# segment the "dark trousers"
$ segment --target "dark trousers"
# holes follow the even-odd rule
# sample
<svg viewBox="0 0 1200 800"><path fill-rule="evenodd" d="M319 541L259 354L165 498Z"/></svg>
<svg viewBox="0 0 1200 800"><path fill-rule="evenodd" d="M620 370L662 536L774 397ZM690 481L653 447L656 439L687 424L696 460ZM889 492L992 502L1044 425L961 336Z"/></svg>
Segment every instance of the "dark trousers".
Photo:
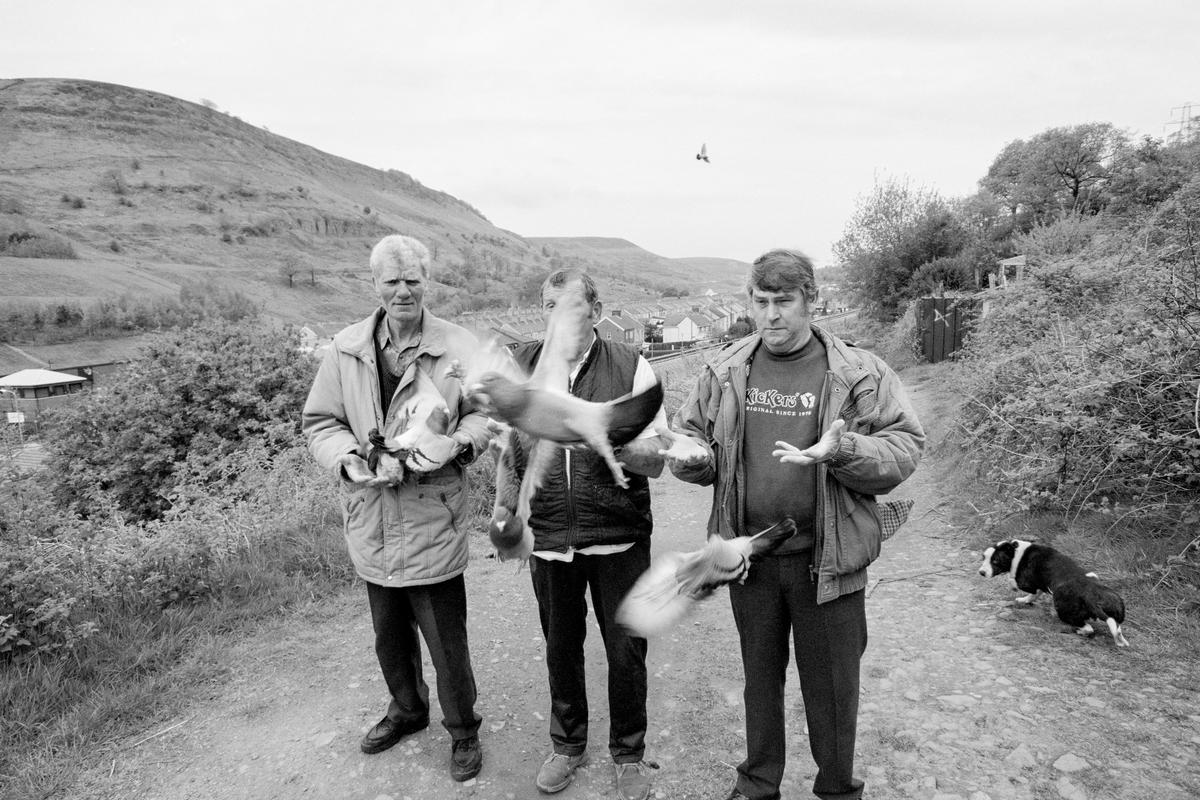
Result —
<svg viewBox="0 0 1200 800"><path fill-rule="evenodd" d="M646 701L646 639L630 636L614 619L620 601L650 564L650 542L644 539L622 553L603 555L575 555L571 562L550 561L532 557L528 562L546 644L551 702L551 738L555 752L574 756L584 751L588 738L588 704L585 678L584 645L587 629L586 593L588 586L607 655L610 722L609 751L615 764L641 761L647 724Z"/></svg>
<svg viewBox="0 0 1200 800"><path fill-rule="evenodd" d="M863 783L852 776L859 693L859 666L867 641L864 594L861 590L821 605L816 604L816 585L810 573L811 551L766 558L752 566L745 585L731 584L731 604L740 638L745 679L744 699L746 715L747 757L738 768L737 789L753 800L777 799L786 761L784 686L789 659L789 634L793 640L812 754L818 769L812 792L824 800L861 798Z"/></svg>
<svg viewBox="0 0 1200 800"><path fill-rule="evenodd" d="M416 587L387 587L366 583L375 634L375 650L392 699L386 715L394 721L410 721L429 718L429 691L422 674L422 658L418 630L425 640L435 669L438 698L444 718L441 722L455 741L477 735L482 718L473 711L477 693L467 641L465 584L462 575L443 582Z"/></svg>

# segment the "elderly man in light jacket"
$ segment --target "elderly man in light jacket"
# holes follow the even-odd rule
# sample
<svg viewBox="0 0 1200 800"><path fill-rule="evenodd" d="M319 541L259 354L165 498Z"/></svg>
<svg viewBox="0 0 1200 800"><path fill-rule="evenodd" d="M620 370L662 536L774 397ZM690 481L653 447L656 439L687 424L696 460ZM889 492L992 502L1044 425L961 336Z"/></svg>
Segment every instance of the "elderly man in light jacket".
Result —
<svg viewBox="0 0 1200 800"><path fill-rule="evenodd" d="M483 762L477 733L482 719L475 711L476 689L467 640L464 573L468 558L468 532L462 527L469 496L463 467L488 444L487 418L472 409L457 380L446 374L452 361L466 360L480 345L467 330L436 317L423 307L423 294L429 279L430 257L425 245L410 237L395 235L382 239L371 252L370 264L381 307L365 319L338 332L321 365L303 410L302 426L316 461L338 477L348 550L359 576L366 582L379 662L392 699L386 714L366 735L360 748L367 753L379 753L428 725L429 706L418 633L424 637L434 666L444 726L452 737L450 772L454 780L465 781L477 775ZM417 449L401 453L386 478L375 470L370 433L376 429L386 436L425 422L424 413L437 406L449 421L444 431L426 431Z"/></svg>

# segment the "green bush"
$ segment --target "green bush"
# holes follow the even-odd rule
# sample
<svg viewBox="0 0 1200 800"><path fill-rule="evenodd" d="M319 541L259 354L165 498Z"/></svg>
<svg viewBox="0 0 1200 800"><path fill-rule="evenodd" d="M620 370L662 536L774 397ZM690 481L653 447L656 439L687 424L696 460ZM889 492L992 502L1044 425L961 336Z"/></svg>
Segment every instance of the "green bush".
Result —
<svg viewBox="0 0 1200 800"><path fill-rule="evenodd" d="M42 258L75 259L77 256L71 243L60 235L52 233L10 224L0 221L0 256L23 258Z"/></svg>
<svg viewBox="0 0 1200 800"><path fill-rule="evenodd" d="M961 420L967 447L989 481L1024 507L1075 513L1090 509L1170 529L1200 523L1200 432L1195 407L1200 381L1200 309L1197 243L1190 230L1200 216L1200 187L1183 188L1148 228L1132 236L1094 231L1090 237L1075 238L1076 231L1043 232L1058 245L1044 249L1025 281L989 294L990 311L969 343L963 373L967 400Z"/></svg>
<svg viewBox="0 0 1200 800"><path fill-rule="evenodd" d="M288 445L288 430L298 433L300 411L315 370L309 358L299 353L296 332L264 330L214 319L181 331L158 336L119 379L48 415L47 438L50 484L59 501L85 515L110 506L132 521L158 519L169 509L183 463L201 453L217 459L243 449L265 446L271 454Z"/></svg>
<svg viewBox="0 0 1200 800"><path fill-rule="evenodd" d="M43 797L102 744L132 726L149 723L179 699L181 687L216 676L226 666L207 643L250 620L263 619L293 605L311 601L347 585L353 574L339 530L341 517L330 489L330 475L316 468L306 448L296 443L270 456L262 447L230 453L220 470L237 478L226 484L194 490L160 521L132 524L102 508L86 519L71 517L56 504L35 477L9 480L0 496L0 708L0 796ZM199 657L176 671L195 647Z"/></svg>
<svg viewBox="0 0 1200 800"><path fill-rule="evenodd" d="M159 520L130 524L116 507L94 507L87 518L71 516L31 479L19 484L19 492L0 503L0 540L4 545L0 562L0 658L27 651L44 653L73 647L104 627L110 614L148 614L178 603L192 603L240 589L236 584L247 571L350 577L341 539L329 533L341 520L326 474L316 468L305 447L295 438L287 448L273 452L262 443L183 469L171 496L175 505Z"/></svg>

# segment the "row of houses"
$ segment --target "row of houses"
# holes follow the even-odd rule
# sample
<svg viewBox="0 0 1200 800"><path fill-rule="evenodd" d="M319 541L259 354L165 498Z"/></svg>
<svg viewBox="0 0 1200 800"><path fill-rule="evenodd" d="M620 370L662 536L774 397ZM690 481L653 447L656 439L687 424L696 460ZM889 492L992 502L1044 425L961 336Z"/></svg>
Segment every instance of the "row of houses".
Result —
<svg viewBox="0 0 1200 800"><path fill-rule="evenodd" d="M639 346L660 332L662 342L690 342L722 336L738 317L746 313L744 296L719 295L710 290L705 296L690 298L663 298L655 300L626 303L605 312L595 328L601 338ZM544 321L540 309L521 309L504 312L479 312L463 315L455 321L471 330L481 339L493 339L505 346L540 340L544 334Z"/></svg>

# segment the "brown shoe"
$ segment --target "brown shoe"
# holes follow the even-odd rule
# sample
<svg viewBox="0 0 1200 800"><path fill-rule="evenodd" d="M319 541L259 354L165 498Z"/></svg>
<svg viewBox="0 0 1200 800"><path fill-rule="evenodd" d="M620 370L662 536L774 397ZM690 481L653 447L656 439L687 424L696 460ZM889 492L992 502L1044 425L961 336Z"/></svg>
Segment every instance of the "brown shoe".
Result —
<svg viewBox="0 0 1200 800"><path fill-rule="evenodd" d="M478 736L472 736L463 739L454 741L452 745L450 776L457 782L467 781L475 777L480 772L482 764L482 753Z"/></svg>
<svg viewBox="0 0 1200 800"><path fill-rule="evenodd" d="M649 770L659 768L654 762L638 761L637 762L615 763L617 795L620 800L646 800L650 792L651 782Z"/></svg>
<svg viewBox="0 0 1200 800"><path fill-rule="evenodd" d="M385 717L370 730L364 737L360 746L363 753L373 754L385 751L396 744L402 738L425 729L428 725L428 717L407 721L394 721L389 718Z"/></svg>
<svg viewBox="0 0 1200 800"><path fill-rule="evenodd" d="M572 781L577 768L585 763L587 758L585 751L575 755L553 753L545 760L537 775L535 783L538 789L544 793L556 793L566 788Z"/></svg>

